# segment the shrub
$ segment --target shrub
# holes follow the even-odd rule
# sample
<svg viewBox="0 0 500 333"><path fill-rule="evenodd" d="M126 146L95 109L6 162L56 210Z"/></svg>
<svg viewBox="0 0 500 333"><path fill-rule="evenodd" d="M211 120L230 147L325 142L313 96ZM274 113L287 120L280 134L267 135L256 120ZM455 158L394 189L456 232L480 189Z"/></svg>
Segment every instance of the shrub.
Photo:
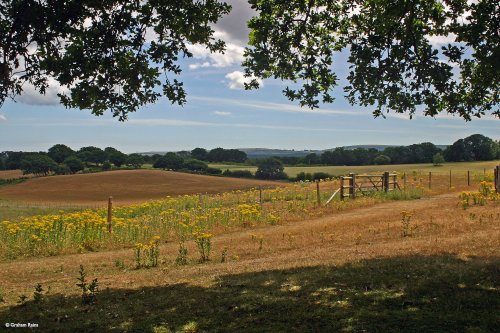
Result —
<svg viewBox="0 0 500 333"><path fill-rule="evenodd" d="M205 173L212 175L220 175L222 172L222 170L217 168L208 167L205 171Z"/></svg>
<svg viewBox="0 0 500 333"><path fill-rule="evenodd" d="M433 157L433 164L434 166L438 166L442 165L445 161L445 160L442 154L440 153L436 153Z"/></svg>
<svg viewBox="0 0 500 333"><path fill-rule="evenodd" d="M314 181L315 180L321 180L326 179L334 177L333 176L327 173L323 172L315 172L312 177Z"/></svg>
<svg viewBox="0 0 500 333"><path fill-rule="evenodd" d="M254 178L253 174L248 170L235 170L230 172L230 175L226 175L228 176L238 178Z"/></svg>
<svg viewBox="0 0 500 333"><path fill-rule="evenodd" d="M207 170L208 169L208 165L204 162L199 160L193 159L188 159L190 160L186 160L183 164L183 169L186 169L192 171L201 171L203 172Z"/></svg>
<svg viewBox="0 0 500 333"><path fill-rule="evenodd" d="M301 172L297 174L295 178L296 181L312 181L313 179L313 175L310 173Z"/></svg>
<svg viewBox="0 0 500 333"><path fill-rule="evenodd" d="M103 163L101 168L102 168L103 171L107 171L111 170L112 166L110 162L107 161Z"/></svg>

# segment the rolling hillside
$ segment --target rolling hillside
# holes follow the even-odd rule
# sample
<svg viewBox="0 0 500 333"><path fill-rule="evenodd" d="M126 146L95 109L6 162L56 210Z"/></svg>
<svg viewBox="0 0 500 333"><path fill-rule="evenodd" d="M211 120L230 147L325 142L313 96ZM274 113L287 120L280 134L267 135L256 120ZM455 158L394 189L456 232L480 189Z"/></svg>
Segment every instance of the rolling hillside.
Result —
<svg viewBox="0 0 500 333"><path fill-rule="evenodd" d="M55 202L81 204L103 203L110 196L114 197L116 202L120 204L126 204L169 196L199 193L214 193L254 187L260 185L275 185L279 183L266 181L209 176L198 175L156 170L122 170L118 171L103 172L91 174L83 174L34 178L20 184L1 186L0 191L0 199L35 202Z"/></svg>

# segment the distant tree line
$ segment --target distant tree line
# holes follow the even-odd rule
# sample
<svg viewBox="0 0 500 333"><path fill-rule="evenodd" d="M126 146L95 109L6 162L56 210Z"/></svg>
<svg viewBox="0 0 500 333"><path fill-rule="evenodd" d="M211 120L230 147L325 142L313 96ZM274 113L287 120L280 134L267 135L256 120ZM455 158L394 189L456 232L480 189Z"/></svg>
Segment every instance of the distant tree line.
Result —
<svg viewBox="0 0 500 333"><path fill-rule="evenodd" d="M63 144L56 144L50 148L45 152L25 152L5 151L0 154L0 168L8 170L21 169L24 174L47 175L51 173L62 174L72 174L83 171L90 172L94 172L104 170L110 170L114 167L119 168L125 167L130 168L139 168L147 161L141 154L125 154L112 147L108 147L104 149L92 146L83 147L76 151L69 147Z"/></svg>
<svg viewBox="0 0 500 333"><path fill-rule="evenodd" d="M217 175L222 173L221 169L213 168L209 167L207 163L201 160L193 158L188 154L180 153L169 152L163 155L156 154L150 157L153 163L153 167L166 170L178 171L191 172L202 174L206 174Z"/></svg>
<svg viewBox="0 0 500 333"><path fill-rule="evenodd" d="M163 155L157 154L152 155L140 154L126 154L112 147L108 147L104 149L92 146L83 147L78 150L74 150L66 145L62 144L56 144L44 152L5 151L0 153L0 170L8 170L21 169L24 174L32 174L40 176L51 174L72 174L80 172L92 172L103 171L120 168L140 168L145 164L151 164L155 168L212 174L219 174L223 172L219 169L210 168L206 162L243 163L248 159L246 153L235 149L216 148L208 151L199 147L190 152L184 151L175 153L171 152Z"/></svg>
<svg viewBox="0 0 500 333"><path fill-rule="evenodd" d="M216 148L209 151L203 148L194 148L190 153L191 156L196 159L213 163L227 162L232 163L242 163L246 162L247 158L247 154L244 152L236 149L232 149Z"/></svg>
<svg viewBox="0 0 500 333"><path fill-rule="evenodd" d="M500 159L500 143L478 133L458 140L443 150L428 142L406 146L387 147L383 151L361 148L352 149L340 148L325 151L320 154L312 153L302 157L277 157L248 159L246 152L235 149L216 148L211 150L196 148L190 151L172 152L161 154L148 155L142 154L126 154L112 147L108 147L104 149L92 146L83 147L76 151L63 144L57 144L49 148L47 152L37 152L5 151L0 153L0 170L21 169L25 174L46 175L53 173L60 174L71 174L79 172L94 172L122 168L141 168L145 163L160 169L210 174L220 174L233 177L271 179L282 179L287 178L282 169L284 165L345 165L349 166L360 165L377 165L423 163L432 163L439 165L446 161L450 162L473 161L484 161ZM208 166L208 163L241 163L257 166L259 170L254 174L246 170L223 171ZM299 179L308 180L324 178L329 175L299 174Z"/></svg>
<svg viewBox="0 0 500 333"><path fill-rule="evenodd" d="M336 166L344 165L348 166L369 165L432 163L439 161L438 165L445 161L451 162L472 161L484 161L500 159L500 141L496 142L489 138L479 134L475 134L464 139L460 139L443 150L431 143L427 142L405 146L400 146L388 147L381 151L373 148L367 149L363 148L349 149L341 147L331 150L324 151L321 154L311 153L303 157L274 157L286 165L301 165L305 166L312 165L332 165ZM257 164L260 159L253 159L248 163ZM442 155L435 160L437 154ZM444 161L440 159L444 157Z"/></svg>

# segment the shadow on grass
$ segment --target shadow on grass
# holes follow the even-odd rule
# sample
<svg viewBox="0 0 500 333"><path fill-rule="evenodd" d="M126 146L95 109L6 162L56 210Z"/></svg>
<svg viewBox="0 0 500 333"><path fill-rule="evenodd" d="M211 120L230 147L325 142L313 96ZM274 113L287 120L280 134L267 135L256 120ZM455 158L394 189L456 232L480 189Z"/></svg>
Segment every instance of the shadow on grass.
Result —
<svg viewBox="0 0 500 333"><path fill-rule="evenodd" d="M83 332L117 331L156 332L398 332L495 332L500 326L500 291L499 284L500 270L499 259L474 258L464 261L451 256L409 256L367 260L341 266L320 266L229 275L218 278L210 289L183 284L137 289L111 289L103 291L98 295L97 304L82 307L80 298L48 294L41 305L29 301L26 305L3 309L0 313L0 323L37 323L41 326L35 331Z"/></svg>

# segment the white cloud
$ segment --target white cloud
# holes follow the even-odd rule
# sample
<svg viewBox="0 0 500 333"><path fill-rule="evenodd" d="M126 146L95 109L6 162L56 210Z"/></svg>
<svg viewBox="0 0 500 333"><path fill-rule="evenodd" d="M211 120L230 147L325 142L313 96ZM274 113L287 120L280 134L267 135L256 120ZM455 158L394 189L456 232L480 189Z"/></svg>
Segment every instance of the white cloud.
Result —
<svg viewBox="0 0 500 333"><path fill-rule="evenodd" d="M244 76L244 73L240 71L234 71L230 73L229 73L224 77L229 80L229 81L228 85L230 89L244 89L244 84L246 83L250 83L250 82L253 77L248 78ZM260 86L263 86L263 83L261 79L257 79L258 82Z"/></svg>
<svg viewBox="0 0 500 333"><path fill-rule="evenodd" d="M189 51L193 54L193 58L197 59L202 61L189 66L190 69L196 69L202 67L209 67L222 68L229 67L235 65L239 65L243 60L244 47L233 43L227 42L226 47L224 53L211 53L205 46L198 44L188 46ZM215 37L221 39L226 40L227 33L221 32L216 32Z"/></svg>
<svg viewBox="0 0 500 333"><path fill-rule="evenodd" d="M31 105L56 105L60 104L60 100L57 94L60 93L64 93L67 89L60 86L58 82L53 78L49 78L48 81L49 86L46 90L45 94L43 95L38 92L33 85L27 82L23 85L23 90L21 94L15 99L21 103Z"/></svg>
<svg viewBox="0 0 500 333"><path fill-rule="evenodd" d="M435 46L437 46L449 44L456 42L457 35L452 33L445 36L441 35L433 35L431 36L427 35L426 38L429 42L431 44Z"/></svg>
<svg viewBox="0 0 500 333"><path fill-rule="evenodd" d="M213 123L206 122L192 121L187 120L167 119L155 119L149 118L151 119L131 119L126 122L126 124L144 125L157 126L213 126Z"/></svg>
<svg viewBox="0 0 500 333"><path fill-rule="evenodd" d="M315 115L322 114L362 116L371 116L371 113L362 111L344 110L325 108L316 109L312 110L307 108L292 104L278 103L268 102L253 100L241 100L230 98L224 98L200 96L190 96L190 100L196 100L217 105L225 105L238 106L261 110L267 110L283 112L301 113Z"/></svg>
<svg viewBox="0 0 500 333"><path fill-rule="evenodd" d="M196 70L194 69L202 68L206 68L211 66L211 65L207 60L207 62L191 64L189 65L189 69Z"/></svg>
<svg viewBox="0 0 500 333"><path fill-rule="evenodd" d="M216 111L215 111L211 114L219 116L231 116L232 114L232 112Z"/></svg>
<svg viewBox="0 0 500 333"><path fill-rule="evenodd" d="M297 130L311 132L340 132L381 133L386 133L386 130L364 129L344 129L320 128L301 126L292 126L268 124L238 123L203 122L201 121L190 121L171 119L158 118L156 119L151 118L149 119L141 119L129 120L126 124L149 126L171 126L178 127L176 126L189 127L212 127L245 128L280 130ZM403 133L403 131L397 131L396 129L395 133L399 132Z"/></svg>
<svg viewBox="0 0 500 333"><path fill-rule="evenodd" d="M0 114L0 122L4 122L8 120L7 119L5 115Z"/></svg>

